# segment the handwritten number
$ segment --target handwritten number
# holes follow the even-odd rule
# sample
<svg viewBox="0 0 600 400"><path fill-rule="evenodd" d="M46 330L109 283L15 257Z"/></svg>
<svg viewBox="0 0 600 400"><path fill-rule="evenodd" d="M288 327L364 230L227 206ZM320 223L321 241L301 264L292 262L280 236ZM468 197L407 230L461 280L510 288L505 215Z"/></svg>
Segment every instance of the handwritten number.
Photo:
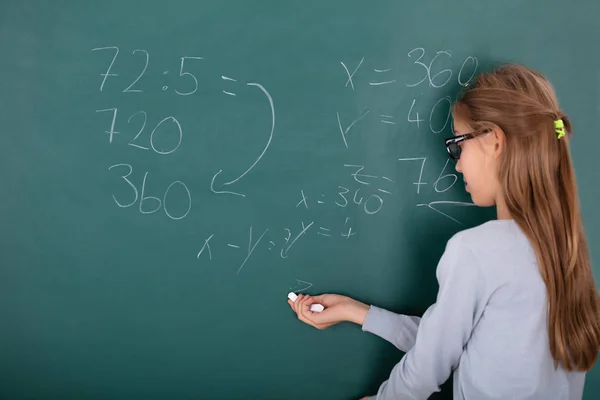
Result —
<svg viewBox="0 0 600 400"><path fill-rule="evenodd" d="M437 101L432 109L430 113L430 128L433 133L437 134L443 131L446 127L450 119L452 107L452 101L450 97L446 96ZM435 130L432 123L433 119L433 115L436 110L438 105L445 100L448 104L448 110L446 116L445 121L443 125L439 130Z"/></svg>
<svg viewBox="0 0 600 400"><path fill-rule="evenodd" d="M429 86L436 88L439 88L447 84L451 78L453 72L449 69L445 69L432 76L431 73L432 66L435 60L443 54L451 57L451 53L446 50L442 51L438 51L428 65L424 64L421 60L425 54L425 50L422 48L415 48L408 53L408 57L412 58L412 53L416 51L420 51L422 53L414 63L415 65L419 65L425 69L425 75L419 82L412 84L406 84L407 87L413 87L417 86L426 80L430 81L429 82ZM437 84L433 81L439 76L443 74L448 74L447 78L442 84Z"/></svg>
<svg viewBox="0 0 600 400"><path fill-rule="evenodd" d="M430 62L428 72L430 86L437 88L443 87L445 85L450 81L452 75L452 71L449 69L445 69L439 72L433 76L431 76L431 68L433 63L440 55L444 54L450 57L451 57L451 53L448 51L438 51L435 57ZM449 74L446 80L441 84L437 85L434 83L434 79L440 75L445 73Z"/></svg>
<svg viewBox="0 0 600 400"><path fill-rule="evenodd" d="M133 118L137 115L142 115L143 117L143 122L142 126L137 134L132 141L128 144L131 146L146 150L150 149L134 143L143 131L145 127L147 120L147 115L145 111L138 111L129 117L128 122L129 124Z"/></svg>
<svg viewBox="0 0 600 400"><path fill-rule="evenodd" d="M286 244L288 243L291 238L291 236L292 234L290 229L288 228L284 228L287 234L287 236L288 237L284 238Z"/></svg>
<svg viewBox="0 0 600 400"><path fill-rule="evenodd" d="M436 192L441 193L442 193L450 189L455 184L456 184L458 178L456 174L451 173L449 174L443 175L447 166L449 162L447 159L443 169L434 184L434 188ZM448 178L453 179L451 184L450 184L445 188L441 190L438 188L438 184L441 180L445 179Z"/></svg>
<svg viewBox="0 0 600 400"><path fill-rule="evenodd" d="M363 199L365 199L361 196L359 200L357 200L357 196L360 189L356 189L355 193L353 197L353 202L358 205L360 205L363 203Z"/></svg>
<svg viewBox="0 0 600 400"><path fill-rule="evenodd" d="M168 187L165 193L163 201L163 207L165 212L168 217L174 220L179 220L185 218L189 213L191 209L191 194L189 190L185 184L183 182L179 181L175 181ZM187 210L182 216L178 217L176 217L172 215L168 212L166 204L167 202L167 197L170 190L175 184L178 184L182 186L185 190L187 194L188 200L188 206Z"/></svg>
<svg viewBox="0 0 600 400"><path fill-rule="evenodd" d="M149 53L145 50L139 49L135 49L132 54L134 54L137 52L144 52L146 56L146 60L145 65L142 71L132 84L127 87L123 92L142 92L142 90L138 89L131 89L138 81L143 75L145 72L148 66L149 62Z"/></svg>
<svg viewBox="0 0 600 400"><path fill-rule="evenodd" d="M422 182L422 177L424 166L426 162L426 157L418 157L416 158L410 158L398 159L398 161L421 161L421 165L418 182L414 182L413 184L417 185L417 194L421 193L420 192L420 185L424 185L428 184L426 182Z"/></svg>
<svg viewBox="0 0 600 400"><path fill-rule="evenodd" d="M120 177L133 189L135 197L133 201L128 204L124 204L118 201L114 195L112 197L117 205L122 208L126 208L135 204L140 197L139 208L139 211L143 214L152 214L159 210L162 206L165 213L168 217L174 220L180 220L186 217L189 213L191 209L191 194L187 186L182 181L176 181L170 184L165 193L162 201L158 197L145 195L146 191L146 184L148 172L145 172L142 182L141 195L140 196L136 187L128 178L132 173L132 167L128 164L121 163L110 166L109 170L119 167L126 167L129 171ZM170 213L165 205L171 189L176 185L180 185L186 191L188 202L188 207L184 214L180 216L175 216ZM155 201L155 207L148 206L149 201Z"/></svg>
<svg viewBox="0 0 600 400"><path fill-rule="evenodd" d="M188 72L183 72L185 60L188 59L202 60L204 58L200 57L181 57L180 72L180 76L189 76L193 79L195 87L193 91L187 92L180 92L176 90L174 91L178 94L184 96L190 95L196 92L198 88L198 83L197 79L192 73Z"/></svg>
<svg viewBox="0 0 600 400"><path fill-rule="evenodd" d="M478 59L475 57L469 56L464 60L463 64L462 64L458 74L458 83L462 86L468 86L471 81L474 77L476 73L478 66ZM469 79L464 82L462 82L461 78L463 70L466 64L469 60L474 64L473 71L469 78Z"/></svg>
<svg viewBox="0 0 600 400"><path fill-rule="evenodd" d="M105 47L93 48L92 51L107 50L115 50L115 53L111 62L107 70L104 74L100 75L104 77L100 86L100 91L103 91L103 88L105 83L108 76L118 76L118 74L114 74L110 72L117 57L119 52L119 47L110 46L109 47Z"/></svg>
<svg viewBox="0 0 600 400"><path fill-rule="evenodd" d="M160 121L152 131L150 135L150 143L152 148L156 153L164 155L172 153L179 147L182 141L182 134L183 136L182 128L179 122L175 117L169 116ZM177 126L178 136L178 142L176 146L172 149L168 151L164 151L156 149L154 142L154 135L157 130L161 125L168 121L172 121ZM143 132L145 128L147 121L147 113L144 111L139 111L129 116L128 122L129 124L133 120L136 115L143 115L143 122L141 127L136 135L130 143L127 143L131 146L145 150L149 150L149 148L138 144L134 143ZM110 131L114 130L114 120L113 125ZM107 110L97 110L100 111L109 111ZM115 117L116 115L116 108L115 111ZM112 133L118 133L117 131Z"/></svg>
<svg viewBox="0 0 600 400"><path fill-rule="evenodd" d="M117 115L118 111L117 108L110 108L112 109L108 109L96 110L97 114L99 112L103 112L112 111L113 113L111 124L110 131L105 131L105 133L109 134L109 143L112 143L113 138L114 134L118 134L120 132L115 131L115 127Z"/></svg>
<svg viewBox="0 0 600 400"><path fill-rule="evenodd" d="M154 151L160 154L166 155L174 152L180 145L182 141L182 128L179 122L175 117L169 116L160 121L157 125L153 130L150 136L150 143ZM174 148L168 151L161 151L156 149L153 138L156 131L162 124L170 120L175 123L178 129L179 136L178 143Z"/></svg>
<svg viewBox="0 0 600 400"><path fill-rule="evenodd" d="M129 186L133 189L135 195L135 199L129 204L122 204L118 201L114 195L112 196L115 202L118 206L122 208L126 208L131 206L136 203L136 202L138 198L138 191L133 183L128 179L127 178L132 173L132 169L131 165L127 164L116 164L108 168L110 169L118 167L123 166L127 167L129 171L128 172L127 174L121 176L122 179L126 181Z"/></svg>
<svg viewBox="0 0 600 400"><path fill-rule="evenodd" d="M412 57L411 54L416 51L421 51L421 55L419 57L414 63L414 64L421 65L425 70L425 76L418 82L414 84L406 84L407 87L414 87L420 84L424 81L429 77L429 70L428 66L419 61L423 58L425 54L425 50L422 48L416 48L412 50L408 53L408 57Z"/></svg>
<svg viewBox="0 0 600 400"><path fill-rule="evenodd" d="M419 119L419 113L417 112L415 112L416 116L416 119L411 119L411 114L413 110L414 104L415 106L416 99L413 99L413 101L408 114L408 122L415 122L417 123L417 127L420 128L420 122L421 122L425 121L423 119Z"/></svg>
<svg viewBox="0 0 600 400"><path fill-rule="evenodd" d="M380 196L376 195L371 195L364 204L364 209L365 213L370 215L376 213L382 208L383 204L383 200ZM368 202L372 199L376 199L379 203L379 205L373 210L371 210L366 206L370 203Z"/></svg>
<svg viewBox="0 0 600 400"><path fill-rule="evenodd" d="M146 172L143 179L142 184L141 198L140 200L139 209L142 214L150 214L155 212L160 208L162 204L161 200L156 197L152 196L150 196L144 197L146 179L148 174L148 172ZM150 211L144 211L143 208L143 204L145 200L149 200L150 199L155 200L158 202L158 206L154 209Z"/></svg>
<svg viewBox="0 0 600 400"><path fill-rule="evenodd" d="M419 82L411 84L406 84L407 87L415 87L427 80L429 81L429 86L436 88L444 87L449 82L452 77L452 70L448 69L444 69L432 76L432 68L433 64L438 57L445 55L451 58L451 52L447 50L438 51L428 65L421 61L425 54L425 50L422 48L415 48L408 53L408 57L411 58L413 53L419 51L421 54L413 64L418 65L425 69L425 75ZM478 66L478 60L476 57L468 56L463 62L458 74L458 83L462 86L467 86L475 76ZM468 62L473 63L473 71L467 80L463 81L462 76L463 70ZM442 75L447 75L446 79L440 83L434 80Z"/></svg>
<svg viewBox="0 0 600 400"><path fill-rule="evenodd" d="M343 189L342 190L341 192L338 192L339 196L343 199L344 203L345 204L341 204L336 201L335 204L336 204L341 207L345 207L348 205L348 201L346 197L344 195L348 193L349 191L350 190L344 187L338 186L339 189Z"/></svg>

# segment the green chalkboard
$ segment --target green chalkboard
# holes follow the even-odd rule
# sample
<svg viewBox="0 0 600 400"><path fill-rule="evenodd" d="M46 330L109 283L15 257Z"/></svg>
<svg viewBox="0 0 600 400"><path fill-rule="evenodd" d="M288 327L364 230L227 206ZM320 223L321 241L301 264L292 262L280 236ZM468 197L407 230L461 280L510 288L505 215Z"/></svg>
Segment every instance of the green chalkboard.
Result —
<svg viewBox="0 0 600 400"><path fill-rule="evenodd" d="M600 195L595 160L600 140L596 134L599 106L598 1L586 0L573 5L560 1L244 1L4 1L0 7L0 102L1 108L0 169L3 200L0 206L0 397L10 399L309 399L352 399L373 393L403 355L390 344L347 323L320 332L297 321L285 301L288 291L342 293L398 312L420 314L434 301L437 289L434 269L448 239L453 233L493 218L495 210L474 208L444 150L443 139L451 133L449 107L459 90L479 72L506 60L524 63L548 75L575 127L573 148L585 221L594 260L599 256L600 214L594 207ZM586 400L600 397L600 370L588 374ZM450 383L435 398L451 398Z"/></svg>

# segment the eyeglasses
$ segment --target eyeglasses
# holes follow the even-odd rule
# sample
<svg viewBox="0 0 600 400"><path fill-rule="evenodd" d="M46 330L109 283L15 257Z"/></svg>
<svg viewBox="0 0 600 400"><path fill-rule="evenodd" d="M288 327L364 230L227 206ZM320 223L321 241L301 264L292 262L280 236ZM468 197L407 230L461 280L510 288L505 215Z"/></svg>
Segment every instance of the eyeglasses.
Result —
<svg viewBox="0 0 600 400"><path fill-rule="evenodd" d="M471 139L475 137L480 133L474 132L472 133L468 133L461 135L452 137L452 138L445 139L445 143L447 151L451 159L456 160L460 160L461 151L461 147L458 143Z"/></svg>

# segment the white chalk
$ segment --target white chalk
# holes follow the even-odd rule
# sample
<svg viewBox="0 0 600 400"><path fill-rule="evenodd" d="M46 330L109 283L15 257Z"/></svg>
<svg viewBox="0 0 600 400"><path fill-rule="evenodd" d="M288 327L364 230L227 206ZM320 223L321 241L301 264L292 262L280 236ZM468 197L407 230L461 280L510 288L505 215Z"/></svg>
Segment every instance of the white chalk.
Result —
<svg viewBox="0 0 600 400"><path fill-rule="evenodd" d="M320 304L312 304L310 307L310 311L315 312L321 312L324 310L324 306ZM295 302L298 296L295 293L291 292L288 294L288 298L293 302Z"/></svg>
<svg viewBox="0 0 600 400"><path fill-rule="evenodd" d="M324 310L324 306L320 304L312 304L310 307L310 311L317 312L322 312Z"/></svg>

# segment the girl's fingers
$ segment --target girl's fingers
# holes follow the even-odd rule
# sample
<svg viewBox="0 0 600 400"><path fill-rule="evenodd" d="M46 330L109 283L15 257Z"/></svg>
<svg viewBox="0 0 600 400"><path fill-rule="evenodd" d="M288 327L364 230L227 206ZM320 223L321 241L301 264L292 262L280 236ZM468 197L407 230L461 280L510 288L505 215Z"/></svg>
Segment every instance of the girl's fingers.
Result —
<svg viewBox="0 0 600 400"><path fill-rule="evenodd" d="M309 310L310 305L312 302L312 300L310 296L305 296L298 305L298 309L301 321L302 321L310 325L315 326L315 324L310 317L312 313Z"/></svg>
<svg viewBox="0 0 600 400"><path fill-rule="evenodd" d="M325 305L323 306L327 306L323 295L318 295L316 296L312 296L313 301Z"/></svg>
<svg viewBox="0 0 600 400"><path fill-rule="evenodd" d="M318 315L310 310L310 305L318 302L321 296L317 296L313 297L309 295L299 294L295 302L288 299L288 303L294 312L296 313L299 320L318 329L324 329L332 324L320 323L314 320Z"/></svg>
<svg viewBox="0 0 600 400"><path fill-rule="evenodd" d="M304 295L299 295L297 300L295 302L295 310L298 315L299 318L302 319L304 317L303 312L304 303L306 299L306 296Z"/></svg>
<svg viewBox="0 0 600 400"><path fill-rule="evenodd" d="M300 295L296 301L297 304L296 305L297 313L302 320L304 317L304 304L306 300L306 296L302 295Z"/></svg>
<svg viewBox="0 0 600 400"><path fill-rule="evenodd" d="M299 311L299 306L304 296L305 295L299 294L295 302L294 303L294 310L298 315Z"/></svg>

